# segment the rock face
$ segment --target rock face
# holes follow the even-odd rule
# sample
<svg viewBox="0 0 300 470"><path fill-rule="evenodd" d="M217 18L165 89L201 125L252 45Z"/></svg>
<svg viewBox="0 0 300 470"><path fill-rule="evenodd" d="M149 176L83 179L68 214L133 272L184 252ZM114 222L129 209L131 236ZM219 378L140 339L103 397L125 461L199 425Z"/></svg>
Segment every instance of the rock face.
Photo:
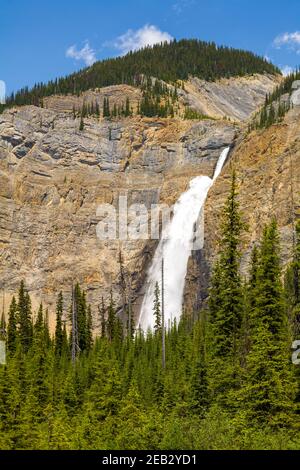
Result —
<svg viewBox="0 0 300 470"><path fill-rule="evenodd" d="M152 204L162 203L172 205L186 188L192 177L202 174L212 176L216 162L222 150L234 143L241 127L227 120L188 121L179 119L129 118L117 121L86 118L83 132L79 130L79 119L73 119L71 111L78 97L51 97L46 100L43 108L28 106L5 111L0 117L0 280L6 305L17 289L21 279L25 280L36 307L41 300L49 306L52 320L57 293L62 290L68 300L72 283L78 281L86 289L88 298L95 308L101 297L108 298L111 287L119 306L121 302L121 282L119 256L120 251L137 310L140 300L138 294L144 281L146 270L158 240L100 240L95 231L103 217L97 209L103 204L109 204L117 210L122 196L127 198L128 208L133 204L144 204L149 212ZM196 254L198 268L202 259L208 264L215 253L214 234L218 214L227 189L229 170L229 164L224 175L211 192L207 212L207 250ZM243 120L263 101L265 93L273 88L278 79L264 76L260 78L263 92L259 89L259 77L255 76L251 91L256 97L251 105L240 96L240 114L226 107L226 115ZM252 188L250 180L255 177L260 181L264 167L259 154L262 143L257 136L257 150L252 149L258 166L246 166L240 177L242 181L248 180L247 192ZM119 100L128 92L138 100L138 91L126 86L122 94L119 86L100 91ZM198 299L198 280L190 282L193 272L192 266L188 278L189 297ZM251 135L234 151L234 161L240 158L244 169L243 145L250 147ZM263 200L256 199L256 211L267 211ZM265 171L270 171L266 137ZM272 184L277 184L275 193L283 182L278 174ZM214 110L207 108L212 115L221 109L220 99ZM207 99L199 88L199 104ZM281 167L283 171L286 160L282 156ZM188 99L188 91L185 91L181 99ZM238 87L238 79L233 79L234 87ZM266 197L262 181L262 198ZM284 195L281 199L281 212L285 199ZM185 87L194 86L191 81ZM220 91L223 85L218 83Z"/></svg>
<svg viewBox="0 0 300 470"><path fill-rule="evenodd" d="M266 96L274 86L274 76L264 75L254 75L250 77L243 77L226 79L222 79L216 82L206 82L195 77L190 79L185 86L185 91L181 93L183 98L188 105L196 109L201 113L207 115L217 118L222 118L226 117L236 121L246 121L250 116L261 104L264 100ZM279 83L281 79L279 76L276 81Z"/></svg>
<svg viewBox="0 0 300 470"><path fill-rule="evenodd" d="M189 274L186 285L186 303L191 306L199 306L205 296L209 272L219 249L220 231L220 219L223 205L227 196L231 181L232 168L237 172L239 191L239 201L244 220L248 227L243 235L242 246L243 253L242 262L242 274L246 276L248 271L251 252L254 245L261 237L264 225L275 216L278 222L281 241L281 256L283 265L287 264L292 258L294 223L300 216L300 106L290 110L286 116L284 122L275 125L266 130L255 132L240 138L231 156L221 175L212 188L208 197L205 210L205 246L202 251L194 254L190 261ZM188 293L192 291L196 295L192 298Z"/></svg>

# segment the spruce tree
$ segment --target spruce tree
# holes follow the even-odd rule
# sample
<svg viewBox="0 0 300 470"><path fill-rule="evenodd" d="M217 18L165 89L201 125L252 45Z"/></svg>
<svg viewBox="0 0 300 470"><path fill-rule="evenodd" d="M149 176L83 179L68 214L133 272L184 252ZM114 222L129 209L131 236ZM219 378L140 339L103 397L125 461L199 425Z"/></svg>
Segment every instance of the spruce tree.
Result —
<svg viewBox="0 0 300 470"><path fill-rule="evenodd" d="M293 259L292 263L288 267L285 276L285 292L287 308L292 329L293 339L298 339L300 332L300 221L297 221L295 229L295 245L294 250Z"/></svg>
<svg viewBox="0 0 300 470"><path fill-rule="evenodd" d="M86 350L89 351L91 350L93 343L93 326L92 315L91 306L89 305L87 309L87 313L86 330Z"/></svg>
<svg viewBox="0 0 300 470"><path fill-rule="evenodd" d="M130 101L128 97L126 98L125 111L125 117L131 116L129 115L131 114L130 107Z"/></svg>
<svg viewBox="0 0 300 470"><path fill-rule="evenodd" d="M295 242L293 260L288 267L285 274L284 292L285 292L286 309L291 330L292 341L299 340L300 336L300 221L297 221L295 229ZM296 399L298 409L300 405L300 370L299 366L295 366L295 374L298 384Z"/></svg>
<svg viewBox="0 0 300 470"><path fill-rule="evenodd" d="M110 303L108 309L107 328L107 330L108 338L110 342L114 339L116 331L116 316L115 305L112 292L111 290L110 297Z"/></svg>
<svg viewBox="0 0 300 470"><path fill-rule="evenodd" d="M18 309L16 300L14 296L13 297L10 305L8 318L7 335L7 346L9 353L13 354L16 350L17 346L18 331L17 330L17 323Z"/></svg>
<svg viewBox="0 0 300 470"><path fill-rule="evenodd" d="M3 310L1 317L0 324L0 339L5 339L6 335L6 322L4 312Z"/></svg>
<svg viewBox="0 0 300 470"><path fill-rule="evenodd" d="M62 318L63 314L63 295L61 291L58 296L56 308L56 317L55 338L55 355L60 356L62 352L63 338Z"/></svg>
<svg viewBox="0 0 300 470"><path fill-rule="evenodd" d="M101 301L101 305L98 307L100 316L100 323L101 337L105 337L106 335L106 309L103 296L102 295Z"/></svg>
<svg viewBox="0 0 300 470"><path fill-rule="evenodd" d="M230 400L230 391L238 387L238 355L240 335L243 313L243 288L239 271L240 254L240 240L241 232L244 227L239 209L239 204L237 200L237 190L236 175L234 171L232 178L230 192L223 211L222 234L220 245L220 255L213 271L209 296L208 339L209 375L211 392L216 399L228 404Z"/></svg>
<svg viewBox="0 0 300 470"><path fill-rule="evenodd" d="M160 296L160 291L158 282L156 282L155 286L154 295L153 312L155 319L155 324L154 328L156 333L162 332L161 331L161 325L162 327L161 320L161 315Z"/></svg>
<svg viewBox="0 0 300 470"><path fill-rule="evenodd" d="M87 311L86 296L84 291L81 291L79 284L76 284L74 292L75 298L76 307L77 315L77 321L78 341L80 350L82 351L86 350L87 346Z"/></svg>
<svg viewBox="0 0 300 470"><path fill-rule="evenodd" d="M81 115L79 129L79 131L83 131L84 129L84 122L83 115Z"/></svg>
<svg viewBox="0 0 300 470"><path fill-rule="evenodd" d="M292 366L290 354L291 339L289 333L288 320L284 303L283 288L281 280L280 252L279 237L276 221L273 221L265 228L262 239L257 270L257 281L253 286L251 292L252 299L250 303L253 307L251 313L251 348L246 361L245 381L241 393L241 400L250 420L255 420L260 423L266 422L274 426L281 426L290 422L294 406L293 402L295 395L295 383L292 372Z"/></svg>
<svg viewBox="0 0 300 470"><path fill-rule="evenodd" d="M31 302L30 297L24 286L24 282L22 280L20 287L18 296L17 319L19 327L19 334L20 342L22 349L26 352L30 347L32 343L33 332L32 319L31 306Z"/></svg>

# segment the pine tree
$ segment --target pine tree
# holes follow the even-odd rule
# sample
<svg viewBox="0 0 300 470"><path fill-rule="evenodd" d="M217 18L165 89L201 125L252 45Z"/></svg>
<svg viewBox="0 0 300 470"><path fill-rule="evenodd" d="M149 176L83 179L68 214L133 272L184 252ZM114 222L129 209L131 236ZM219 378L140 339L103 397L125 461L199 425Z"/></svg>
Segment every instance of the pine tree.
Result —
<svg viewBox="0 0 300 470"><path fill-rule="evenodd" d="M127 336L129 340L132 340L134 337L135 329L135 325L134 312L131 303L130 299L127 308Z"/></svg>
<svg viewBox="0 0 300 470"><path fill-rule="evenodd" d="M286 305L286 309L291 330L292 341L299 340L300 330L300 221L297 221L295 229L295 242L293 260L290 265L289 265L285 274L284 284L284 288ZM298 387L295 401L296 401L298 409L300 405L300 371L298 365L295 369L295 376L298 383Z"/></svg>
<svg viewBox="0 0 300 470"><path fill-rule="evenodd" d="M291 418L291 414L294 409L293 401L295 396L295 385L289 351L291 342L290 341L288 323L284 302L283 291L281 280L280 253L279 238L276 221L274 220L264 230L259 256L257 271L257 281L253 286L251 292L252 299L251 326L251 348L246 361L245 381L241 394L242 402L248 414L250 420L254 419L260 422L268 421L270 425L279 426L288 423Z"/></svg>
<svg viewBox="0 0 300 470"><path fill-rule="evenodd" d="M104 97L103 106L103 117L105 118L109 118L110 116L110 106L109 99L108 97Z"/></svg>
<svg viewBox="0 0 300 470"><path fill-rule="evenodd" d="M6 323L4 311L3 311L1 316L0 325L0 339L5 338L6 336Z"/></svg>
<svg viewBox="0 0 300 470"><path fill-rule="evenodd" d="M38 311L37 318L34 324L33 331L33 335L35 341L37 339L42 340L43 340L44 319L43 310L43 306L41 303Z"/></svg>
<svg viewBox="0 0 300 470"><path fill-rule="evenodd" d="M17 319L19 326L19 331L20 343L22 347L25 352L29 349L32 343L33 331L32 322L31 305L31 301L28 293L25 289L24 283L22 280L20 287L18 296Z"/></svg>
<svg viewBox="0 0 300 470"><path fill-rule="evenodd" d="M205 324L206 322L205 313L204 311L199 321L194 325L193 334L194 345L196 346L195 351L195 357L193 357L193 363L191 377L191 409L195 411L200 417L204 417L208 409L210 404L209 387L207 373L206 353L205 348L206 344L205 331Z"/></svg>
<svg viewBox="0 0 300 470"><path fill-rule="evenodd" d="M79 284L76 284L74 292L77 314L77 325L78 337L79 349L82 351L86 350L87 346L87 333L88 335L87 326L87 310L86 297L85 292L81 291Z"/></svg>
<svg viewBox="0 0 300 470"><path fill-rule="evenodd" d="M93 326L92 315L91 306L89 305L87 310L87 314L86 333L86 350L89 351L91 350L93 343Z"/></svg>
<svg viewBox="0 0 300 470"><path fill-rule="evenodd" d="M63 340L62 315L63 317L63 295L61 291L58 296L56 308L56 317L55 338L55 355L60 356L62 352Z"/></svg>
<svg viewBox="0 0 300 470"><path fill-rule="evenodd" d="M293 260L286 272L285 277L285 292L287 307L292 328L293 339L298 339L300 331L300 221L298 221L295 228L295 232L296 236Z"/></svg>
<svg viewBox="0 0 300 470"><path fill-rule="evenodd" d="M162 332L161 331L161 315L160 296L160 291L158 282L156 282L155 287L154 294L154 298L153 311L155 319L155 324L154 328L156 333Z"/></svg>
<svg viewBox="0 0 300 470"><path fill-rule="evenodd" d="M127 117L131 115L130 106L130 101L128 97L126 98L125 111L125 117Z"/></svg>
<svg viewBox="0 0 300 470"><path fill-rule="evenodd" d="M224 403L234 402L229 392L239 386L237 380L239 364L238 359L239 342L243 313L243 289L239 271L240 253L240 240L241 232L244 227L242 222L237 199L237 187L235 171L232 176L230 193L224 208L223 215L221 246L221 253L213 271L209 299L208 336L209 371L210 386L214 397Z"/></svg>
<svg viewBox="0 0 300 470"><path fill-rule="evenodd" d="M108 309L107 328L107 330L108 338L110 342L115 338L116 328L116 318L115 303L114 303L112 291L111 290L110 297L110 303Z"/></svg>
<svg viewBox="0 0 300 470"><path fill-rule="evenodd" d="M49 314L48 307L45 312L44 319L44 323L43 327L44 333L44 342L46 347L49 348L51 345L52 344L50 335L49 326Z"/></svg>
<svg viewBox="0 0 300 470"><path fill-rule="evenodd" d="M105 337L106 335L106 317L105 319L106 313L106 309L103 296L102 295L101 301L101 305L98 307L100 316L100 323L101 333L101 337Z"/></svg>
<svg viewBox="0 0 300 470"><path fill-rule="evenodd" d="M16 300L14 296L13 297L10 305L9 312L8 320L7 335L7 346L9 353L13 354L16 350L17 346L17 340L18 336L17 327L17 323L18 309Z"/></svg>
<svg viewBox="0 0 300 470"><path fill-rule="evenodd" d="M82 113L81 115L79 129L79 131L83 131L84 129L84 121Z"/></svg>

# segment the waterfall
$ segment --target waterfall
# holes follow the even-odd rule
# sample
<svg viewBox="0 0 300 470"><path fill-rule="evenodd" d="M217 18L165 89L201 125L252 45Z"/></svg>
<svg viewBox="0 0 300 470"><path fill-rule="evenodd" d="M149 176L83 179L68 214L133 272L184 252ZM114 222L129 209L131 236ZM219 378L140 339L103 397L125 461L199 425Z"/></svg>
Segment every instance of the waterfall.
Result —
<svg viewBox="0 0 300 470"><path fill-rule="evenodd" d="M206 176L200 176L196 177L190 181L189 188L186 192L182 194L174 206L173 217L169 225L164 229L149 270L147 274L146 287L139 318L138 325L143 331L154 328L155 320L153 313L154 291L156 282L161 286L161 271L162 259L164 259L164 276L165 324L167 325L175 320L178 321L181 317L183 297L188 260L190 256L193 247L194 227L203 208L207 197L208 192L213 183L219 175L227 158L230 148L226 148L222 152L217 163L214 174L213 179Z"/></svg>

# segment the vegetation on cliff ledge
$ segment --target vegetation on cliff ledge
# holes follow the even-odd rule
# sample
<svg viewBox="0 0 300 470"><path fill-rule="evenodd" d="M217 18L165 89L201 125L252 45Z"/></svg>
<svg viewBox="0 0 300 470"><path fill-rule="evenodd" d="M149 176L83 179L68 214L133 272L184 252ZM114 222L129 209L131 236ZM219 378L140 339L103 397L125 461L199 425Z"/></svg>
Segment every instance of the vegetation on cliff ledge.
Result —
<svg viewBox="0 0 300 470"><path fill-rule="evenodd" d="M274 91L266 96L264 105L260 111L256 115L251 123L248 124L249 131L256 129L263 129L268 128L273 124L281 122L286 114L291 108L290 98L293 91L293 83L300 80L300 71L297 71L287 76L280 85L277 86Z"/></svg>

